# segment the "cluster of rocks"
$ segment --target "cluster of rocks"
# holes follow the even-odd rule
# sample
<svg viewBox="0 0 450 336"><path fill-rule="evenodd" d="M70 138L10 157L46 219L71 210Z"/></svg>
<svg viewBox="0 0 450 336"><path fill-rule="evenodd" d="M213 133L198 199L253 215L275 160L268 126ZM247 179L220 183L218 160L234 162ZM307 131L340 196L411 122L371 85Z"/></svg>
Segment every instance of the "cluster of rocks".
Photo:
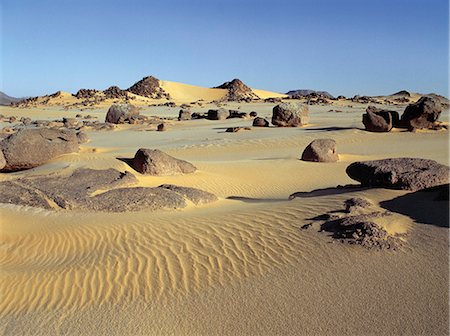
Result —
<svg viewBox="0 0 450 336"><path fill-rule="evenodd" d="M152 76L147 76L142 79L134 84L126 90L137 95L149 98L158 99L164 98L166 99L170 99L170 95L161 88L159 79Z"/></svg>
<svg viewBox="0 0 450 336"><path fill-rule="evenodd" d="M384 227L376 222L386 216L389 222L389 217L393 217L393 213L384 210L373 204L373 202L364 198L356 197L344 201L345 209L331 211L313 218L313 223L304 225L301 229L308 229L317 223L321 225L319 231L331 233L331 237L343 243L358 245L368 249L372 249L383 250L388 249L395 250L403 245L402 235L398 234L392 235L388 233Z"/></svg>
<svg viewBox="0 0 450 336"><path fill-rule="evenodd" d="M106 99L130 99L130 98L127 91L125 90L120 89L118 86L112 86L103 91L104 94Z"/></svg>
<svg viewBox="0 0 450 336"><path fill-rule="evenodd" d="M399 117L399 112L380 109L374 106L370 106L367 108L362 120L366 130L373 132L389 132L393 127L398 128L405 128L410 131L414 131L418 129L439 129L445 127L437 122L437 121L443 109L441 102L437 98L429 96L423 96L415 103L409 104L404 111L401 117Z"/></svg>
<svg viewBox="0 0 450 336"><path fill-rule="evenodd" d="M347 167L346 172L349 177L361 183L362 186L371 187L379 187L397 189L402 189L414 191L446 184L449 182L449 167L438 163L432 160L417 158L391 158L379 160L354 162Z"/></svg>
<svg viewBox="0 0 450 336"><path fill-rule="evenodd" d="M79 89L76 94L73 94L73 96L79 99L90 99L96 96L99 91L95 89Z"/></svg>
<svg viewBox="0 0 450 336"><path fill-rule="evenodd" d="M230 101L249 102L253 100L259 100L260 98L253 92L251 88L246 85L239 79L233 79L232 81L224 83L216 88L229 90L224 100Z"/></svg>
<svg viewBox="0 0 450 336"><path fill-rule="evenodd" d="M77 209L95 211L115 212L136 211L142 210L151 211L166 209L178 209L186 207L189 201L195 205L209 203L217 200L216 196L208 192L199 189L165 184L158 187L130 187L138 183L135 176L129 172L121 172L114 169L98 170L79 168L69 176L61 176L61 175L32 177L0 182L0 203L24 205L52 210L64 209L69 210Z"/></svg>

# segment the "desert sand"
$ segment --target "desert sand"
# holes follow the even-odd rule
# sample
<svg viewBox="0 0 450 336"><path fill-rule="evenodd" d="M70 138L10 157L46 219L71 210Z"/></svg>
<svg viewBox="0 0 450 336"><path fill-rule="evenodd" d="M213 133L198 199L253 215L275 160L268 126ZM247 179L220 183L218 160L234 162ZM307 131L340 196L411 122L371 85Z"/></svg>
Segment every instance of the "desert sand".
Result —
<svg viewBox="0 0 450 336"><path fill-rule="evenodd" d="M373 133L365 132L360 118L366 106L354 103L352 107L340 106L338 114L329 106L310 106L310 124L301 128L257 128L236 133L225 133L226 127L251 126L251 119L167 121L169 131L156 133L155 127L140 125L120 125L112 131L88 131L89 142L81 146L80 153L63 155L35 169L0 175L0 181L28 176L70 172L80 167L99 169L113 168L134 173L142 187L168 183L203 189L220 197L217 203L175 211L112 213L73 211L52 211L16 205L0 204L1 236L0 331L5 335L366 335L448 335L448 203L431 201L427 195L380 188L337 189L337 185L356 184L344 171L351 162L392 157L422 157L448 165L448 130L433 131ZM376 251L341 243L316 230L301 230L302 226L318 215L342 208L344 200L356 196L365 197L394 212L395 220L383 223L389 233L404 233L405 244L398 250ZM173 156L193 163L199 170L193 174L161 177L141 175L116 158L131 158L140 147L160 149ZM95 108L65 110L58 105L29 108L1 107L0 113L37 119L54 119L79 113L92 115L103 121L108 107L106 103ZM336 139L340 160L336 163L302 162L299 158L304 148L315 138ZM206 89L163 81L162 85L178 103L197 99L216 100L224 94L221 89ZM273 104L226 102L224 107L247 112L254 111L270 120ZM141 115L177 118L179 108L142 105ZM206 103L201 107L193 107L191 111L204 112L214 106ZM255 90L262 99L274 95ZM448 110L439 119L448 123ZM392 106L401 113L405 106ZM406 197L412 197L411 202L399 202ZM298 193L299 197L288 199L292 193Z"/></svg>

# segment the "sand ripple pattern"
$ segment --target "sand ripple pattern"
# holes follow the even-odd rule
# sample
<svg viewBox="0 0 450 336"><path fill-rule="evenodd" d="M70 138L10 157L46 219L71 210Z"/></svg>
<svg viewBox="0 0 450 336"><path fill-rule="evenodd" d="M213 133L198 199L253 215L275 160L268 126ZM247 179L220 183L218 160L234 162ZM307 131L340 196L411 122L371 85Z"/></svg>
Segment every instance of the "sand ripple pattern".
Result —
<svg viewBox="0 0 450 336"><path fill-rule="evenodd" d="M5 229L1 237L1 252L0 256L1 274L0 291L2 295L0 311L4 313L16 313L39 309L77 308L108 303L121 303L139 298L149 302L171 296L196 291L207 286L221 286L241 278L260 274L267 270L276 268L302 256L302 251L308 250L308 244L314 244L314 240L302 238L297 225L298 209L290 203L282 207L277 207L279 211L261 209L256 212L199 216L179 214L158 216L144 213L106 218L83 214L28 214L35 229L19 231Z"/></svg>

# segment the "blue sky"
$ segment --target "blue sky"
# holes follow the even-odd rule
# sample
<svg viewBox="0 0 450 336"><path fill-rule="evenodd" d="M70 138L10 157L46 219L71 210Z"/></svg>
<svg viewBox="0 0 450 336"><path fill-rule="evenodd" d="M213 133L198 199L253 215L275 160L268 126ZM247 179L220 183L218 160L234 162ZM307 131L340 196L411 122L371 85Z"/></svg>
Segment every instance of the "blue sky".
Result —
<svg viewBox="0 0 450 336"><path fill-rule="evenodd" d="M153 75L162 79L209 87L237 77L252 87L282 92L303 88L326 90L336 95L343 94L349 96L387 94L404 89L423 93L434 92L448 96L448 49L449 45L448 18L448 0L302 0L292 1L244 0L129 1L63 0L1 0L1 81L0 90L14 96L31 96L47 94L60 90L74 92L81 88L104 89L113 84L125 89L146 75Z"/></svg>

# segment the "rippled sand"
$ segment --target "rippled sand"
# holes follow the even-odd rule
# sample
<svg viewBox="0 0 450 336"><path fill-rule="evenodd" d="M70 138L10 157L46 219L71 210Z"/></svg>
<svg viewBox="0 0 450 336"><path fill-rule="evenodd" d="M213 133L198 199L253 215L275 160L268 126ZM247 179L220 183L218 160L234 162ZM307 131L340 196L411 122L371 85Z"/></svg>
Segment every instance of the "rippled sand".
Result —
<svg viewBox="0 0 450 336"><path fill-rule="evenodd" d="M301 129L255 129L234 134L224 133L224 128L231 126L250 126L251 120L171 122L169 132L156 132L137 126L123 126L114 131L88 133L91 139L78 154L65 155L31 171L0 175L0 180L59 171L70 172L78 167L131 169L116 157L130 158L139 147L158 148L195 164L200 170L190 175L167 177L142 176L133 171L142 186L152 186L169 183L200 188L216 194L220 199L217 203L173 212L143 212L115 214L61 211L55 212L1 204L0 300L1 330L6 335L50 334L91 335L175 335L364 334L448 334L448 227L448 215L440 205L419 198L410 208L422 207L433 213L428 220L403 210L395 215L395 223L384 223L390 231L406 233L406 245L399 251L373 251L332 241L326 234L300 228L312 218L328 211L342 209L343 201L357 194L381 203L403 196L406 192L378 189L339 192L334 187L353 182L345 174L346 165L356 160L406 156L429 158L448 164L448 132L394 132L386 134L368 133L360 129L361 110L346 108L343 113L328 112L328 107L311 107L311 125ZM312 139L330 137L336 140L341 160L334 164L307 163L298 160L302 150ZM261 116L270 116L269 104L248 104L241 107L243 111L258 111ZM143 114L176 116L177 109L146 108ZM36 119L36 114L45 114L46 110L21 110ZM300 191L302 196L289 201L287 196ZM104 109L88 112L104 118ZM17 110L7 109L1 112L17 115Z"/></svg>

